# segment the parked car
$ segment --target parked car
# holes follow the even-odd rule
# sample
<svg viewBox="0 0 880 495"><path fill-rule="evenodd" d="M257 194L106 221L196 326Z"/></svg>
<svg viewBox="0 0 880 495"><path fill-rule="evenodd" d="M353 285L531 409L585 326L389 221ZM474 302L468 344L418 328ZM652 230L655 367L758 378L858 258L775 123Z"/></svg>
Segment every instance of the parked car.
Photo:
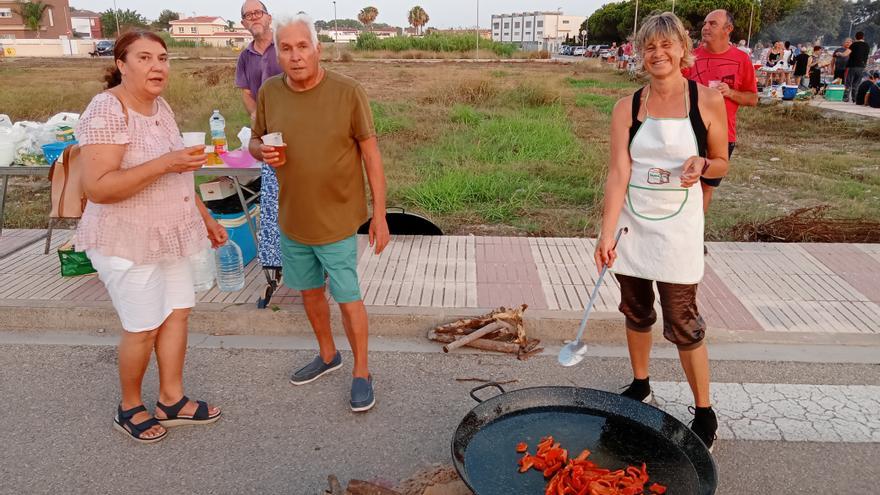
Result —
<svg viewBox="0 0 880 495"><path fill-rule="evenodd" d="M602 51L604 50L608 50L610 49L610 45L593 45L593 50L589 52L589 56L592 57L599 57Z"/></svg>
<svg viewBox="0 0 880 495"><path fill-rule="evenodd" d="M616 55L613 51L610 46L605 45L602 49L599 50L599 52L598 56L603 60Z"/></svg>
<svg viewBox="0 0 880 495"><path fill-rule="evenodd" d="M92 57L101 56L113 56L115 46L115 42L110 40L101 40L96 43L95 47L95 51L89 53Z"/></svg>
<svg viewBox="0 0 880 495"><path fill-rule="evenodd" d="M586 52L586 48L582 46L574 47L572 51L572 55L577 56L584 56Z"/></svg>

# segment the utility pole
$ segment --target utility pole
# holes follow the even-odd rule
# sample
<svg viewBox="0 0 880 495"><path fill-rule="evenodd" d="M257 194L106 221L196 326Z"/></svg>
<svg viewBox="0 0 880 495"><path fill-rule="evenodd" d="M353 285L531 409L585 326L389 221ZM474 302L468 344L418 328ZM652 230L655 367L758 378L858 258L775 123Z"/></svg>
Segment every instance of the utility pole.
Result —
<svg viewBox="0 0 880 495"><path fill-rule="evenodd" d="M117 39L120 35L120 27L118 13L118 9L116 4L116 0L113 0L114 11L114 15L116 24L117 31L116 33L116 37Z"/></svg>
<svg viewBox="0 0 880 495"><path fill-rule="evenodd" d="M639 0L636 0L635 5L634 27L633 32L633 40L637 39L636 38L637 29L638 25L638 14Z"/></svg>
<svg viewBox="0 0 880 495"><path fill-rule="evenodd" d="M479 0L476 0L476 54L475 58L479 60L479 50L480 28L480 24L479 17L480 13L479 8Z"/></svg>
<svg viewBox="0 0 880 495"><path fill-rule="evenodd" d="M747 45L750 49L750 42L752 31L753 24L754 8L754 1L752 1L751 4L750 19L749 23L748 36Z"/></svg>

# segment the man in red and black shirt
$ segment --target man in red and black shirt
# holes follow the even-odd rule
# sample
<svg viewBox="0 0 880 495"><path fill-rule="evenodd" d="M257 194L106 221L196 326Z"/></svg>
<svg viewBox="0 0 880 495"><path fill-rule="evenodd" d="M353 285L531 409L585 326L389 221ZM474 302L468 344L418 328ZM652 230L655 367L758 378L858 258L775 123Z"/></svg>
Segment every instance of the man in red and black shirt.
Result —
<svg viewBox="0 0 880 495"><path fill-rule="evenodd" d="M740 105L757 106L757 85L754 68L748 55L730 43L730 37L734 27L732 15L724 10L715 10L706 16L702 30L702 42L694 52L695 62L693 66L684 70L684 76L703 85L716 88L724 97L727 111L729 154L733 152L736 142L736 114ZM704 211L707 211L714 189L720 185L721 179L701 178L703 197Z"/></svg>

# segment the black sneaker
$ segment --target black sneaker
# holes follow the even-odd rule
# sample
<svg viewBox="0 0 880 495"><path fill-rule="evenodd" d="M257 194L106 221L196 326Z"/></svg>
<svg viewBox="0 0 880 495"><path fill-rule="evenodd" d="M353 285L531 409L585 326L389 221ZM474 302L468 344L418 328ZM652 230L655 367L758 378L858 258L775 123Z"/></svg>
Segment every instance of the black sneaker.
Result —
<svg viewBox="0 0 880 495"><path fill-rule="evenodd" d="M710 453L713 451L714 443L717 437L716 433L718 425L716 416L711 407L703 408L688 407L690 413L694 414L694 418L690 424L692 430L706 446Z"/></svg>
<svg viewBox="0 0 880 495"><path fill-rule="evenodd" d="M626 387L624 391L620 395L640 402L648 403L652 401L653 397L648 378L642 380L634 379L630 385Z"/></svg>

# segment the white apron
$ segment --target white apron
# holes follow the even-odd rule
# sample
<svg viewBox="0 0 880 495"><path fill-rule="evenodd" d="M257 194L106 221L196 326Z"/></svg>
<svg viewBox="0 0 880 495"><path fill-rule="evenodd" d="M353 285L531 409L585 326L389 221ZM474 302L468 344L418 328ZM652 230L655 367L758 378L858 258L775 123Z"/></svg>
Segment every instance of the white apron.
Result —
<svg viewBox="0 0 880 495"><path fill-rule="evenodd" d="M651 118L647 109L646 97L646 118L639 128L630 146L632 171L624 206L616 228L628 227L629 231L620 241L617 247L617 259L609 272L662 282L681 284L696 284L702 280L704 269L704 220L702 190L699 181L689 188L681 188L680 183L684 163L689 157L699 155L697 141L689 118Z"/></svg>

